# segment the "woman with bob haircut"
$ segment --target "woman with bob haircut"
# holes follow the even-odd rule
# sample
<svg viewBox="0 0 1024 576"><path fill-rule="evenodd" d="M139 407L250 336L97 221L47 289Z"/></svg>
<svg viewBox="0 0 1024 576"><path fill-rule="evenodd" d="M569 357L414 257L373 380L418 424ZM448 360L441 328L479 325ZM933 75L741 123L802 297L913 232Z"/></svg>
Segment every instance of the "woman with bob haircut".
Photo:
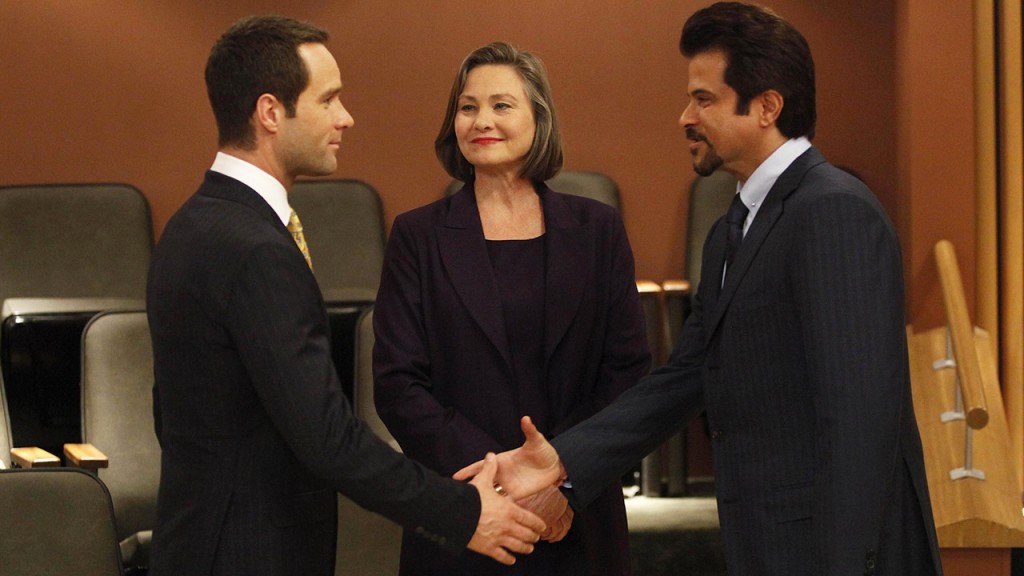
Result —
<svg viewBox="0 0 1024 576"><path fill-rule="evenodd" d="M545 69L537 57L499 41L475 50L465 59L455 79L435 148L443 168L465 184L457 193L397 217L391 230L374 315L374 354L375 400L378 413L407 455L447 476L487 454L515 448L524 441L519 418L529 414L540 430L551 438L601 409L646 374L650 361L632 254L619 213L601 202L554 192L544 183L561 170L563 157L557 121ZM532 555L522 556L510 568L473 553L445 557L420 534L404 533L400 572L403 576L449 574L630 575L627 527L621 488L617 483L586 510L573 511L555 487L518 502L546 520L548 528Z"/></svg>

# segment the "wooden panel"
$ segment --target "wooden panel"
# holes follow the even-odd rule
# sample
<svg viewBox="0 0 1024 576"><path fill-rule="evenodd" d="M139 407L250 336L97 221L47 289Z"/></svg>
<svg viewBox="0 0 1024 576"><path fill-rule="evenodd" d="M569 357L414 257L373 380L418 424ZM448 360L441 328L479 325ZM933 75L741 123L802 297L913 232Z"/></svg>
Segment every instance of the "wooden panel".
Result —
<svg viewBox="0 0 1024 576"><path fill-rule="evenodd" d="M1009 576L1011 572L1011 553L1009 549L948 548L939 550L945 576Z"/></svg>
<svg viewBox="0 0 1024 576"><path fill-rule="evenodd" d="M1024 487L1024 335L1020 328L1024 323L1024 196L1024 138L1021 131L1024 120L1022 86L1021 0L999 0L1000 69L998 75L1000 82L1000 131L999 154L1001 190L1000 194L1001 274L1000 290L1003 346L1001 355L1002 379L1004 383L1011 434L1013 464L1017 474L1018 488Z"/></svg>
<svg viewBox="0 0 1024 576"><path fill-rule="evenodd" d="M975 148L975 193L977 205L976 220L976 292L977 296L976 315L978 325L989 332L998 351L999 318L997 197L996 98L995 43L994 0L974 0L974 48Z"/></svg>

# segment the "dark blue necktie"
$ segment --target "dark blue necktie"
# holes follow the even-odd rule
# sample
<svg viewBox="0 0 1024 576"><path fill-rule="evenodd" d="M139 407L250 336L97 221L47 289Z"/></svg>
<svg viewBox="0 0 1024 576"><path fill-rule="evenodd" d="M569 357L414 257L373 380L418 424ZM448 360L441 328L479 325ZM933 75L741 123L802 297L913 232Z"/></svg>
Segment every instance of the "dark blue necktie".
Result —
<svg viewBox="0 0 1024 576"><path fill-rule="evenodd" d="M727 226L727 242L725 256L726 274L733 262L743 238L743 227L749 210L742 201L740 196L737 192L734 197L726 214L725 219Z"/></svg>

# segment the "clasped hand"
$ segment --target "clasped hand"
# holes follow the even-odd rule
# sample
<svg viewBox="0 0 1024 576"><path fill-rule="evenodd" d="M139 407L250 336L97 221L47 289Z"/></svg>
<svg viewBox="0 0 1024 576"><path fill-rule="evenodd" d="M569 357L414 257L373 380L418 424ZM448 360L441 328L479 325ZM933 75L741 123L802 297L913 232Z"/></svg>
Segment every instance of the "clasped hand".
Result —
<svg viewBox="0 0 1024 576"><path fill-rule="evenodd" d="M544 521L547 527L540 535L541 539L550 542L557 542L563 539L571 526L574 513L567 500L558 488L554 486L550 486L533 495L519 500L517 504L527 510L534 513Z"/></svg>
<svg viewBox="0 0 1024 576"><path fill-rule="evenodd" d="M495 455L490 454L484 459L459 470L453 477L458 480L473 478L472 482L481 492L482 503L498 494L494 491L484 489L495 484L501 485L506 495L533 513L521 512L547 524L537 531L541 538L553 542L562 539L571 525L573 511L557 488L565 479L565 470L554 448L535 427L529 417L525 415L520 422L526 439L522 447ZM514 563L514 558L503 549L504 554L485 553L506 564ZM505 549L520 553L525 551L511 546L499 545ZM479 552L473 545L472 539L469 547Z"/></svg>

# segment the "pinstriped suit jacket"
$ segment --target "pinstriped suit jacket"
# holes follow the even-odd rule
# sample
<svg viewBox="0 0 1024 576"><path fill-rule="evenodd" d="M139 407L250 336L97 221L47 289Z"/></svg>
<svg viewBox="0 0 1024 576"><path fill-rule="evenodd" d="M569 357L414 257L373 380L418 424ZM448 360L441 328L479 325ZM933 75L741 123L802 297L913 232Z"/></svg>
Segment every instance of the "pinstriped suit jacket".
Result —
<svg viewBox="0 0 1024 576"><path fill-rule="evenodd" d="M720 220L712 229L705 244L700 292L669 364L651 374L600 414L553 440L574 484L569 492L579 505L590 500L596 487L619 473L706 407L712 435L716 489L726 558L731 573L740 575L941 574L919 435L911 399L905 330L902 267L897 237L880 204L863 183L828 163L814 146L797 159L777 180L747 233L725 282L721 285L726 229Z"/></svg>
<svg viewBox="0 0 1024 576"><path fill-rule="evenodd" d="M330 359L326 313L318 286L290 234L264 200L252 189L224 175L208 172L202 185L169 222L155 250L148 284L147 305L154 350L154 415L162 452L162 471L151 563L153 576L205 574L333 575L336 535L336 490L405 526L422 528L419 533L457 552L469 542L479 516L479 499L473 487L440 477L396 453L353 416Z"/></svg>

